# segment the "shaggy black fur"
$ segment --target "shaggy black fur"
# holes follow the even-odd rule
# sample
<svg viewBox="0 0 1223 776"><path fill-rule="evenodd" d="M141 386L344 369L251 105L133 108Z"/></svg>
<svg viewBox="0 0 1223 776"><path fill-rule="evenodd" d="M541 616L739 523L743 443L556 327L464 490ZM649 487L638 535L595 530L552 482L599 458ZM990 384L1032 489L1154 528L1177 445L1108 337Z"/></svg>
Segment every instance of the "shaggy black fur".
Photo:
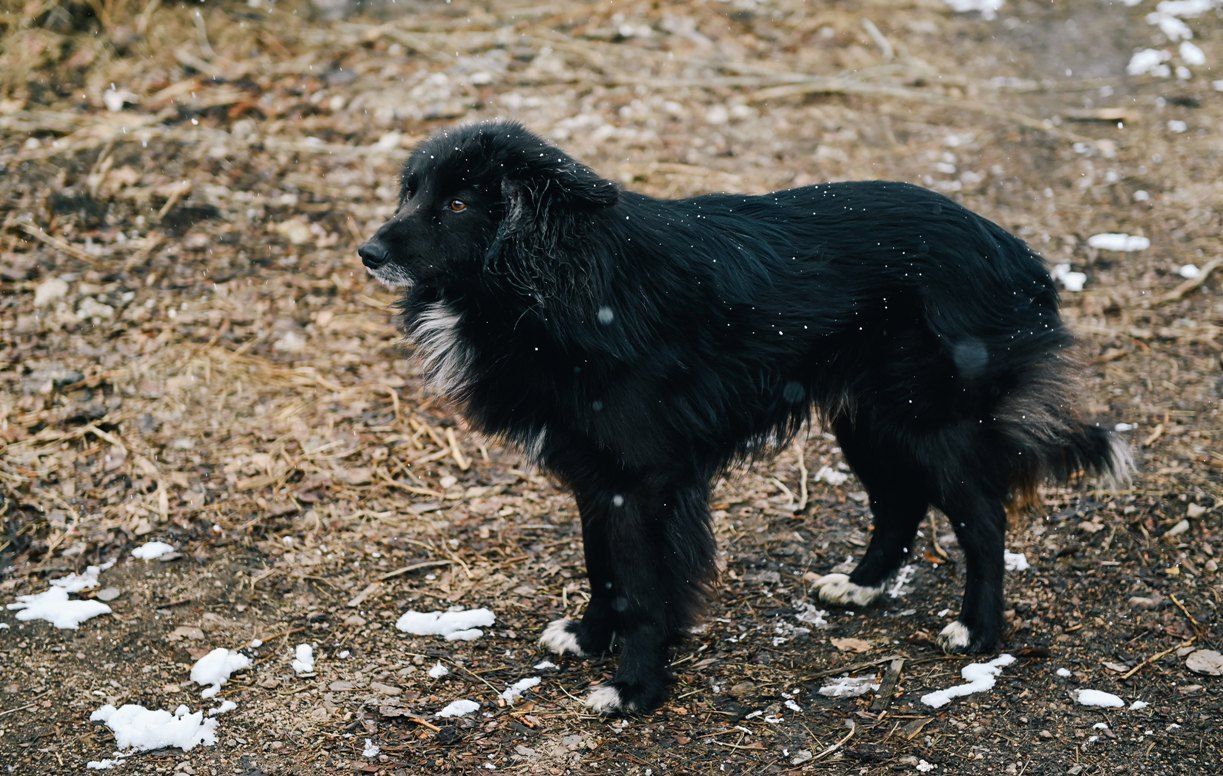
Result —
<svg viewBox="0 0 1223 776"><path fill-rule="evenodd" d="M1055 288L1039 256L1004 229L938 194L904 183L874 181L818 185L757 196L719 194L663 201L621 189L514 123L489 123L443 131L423 143L405 164L398 212L358 251L373 276L404 288L403 328L416 341L436 382L480 429L518 444L574 491L580 512L592 598L580 622L557 621L546 630L543 643L558 652L600 653L618 641L621 663L611 684L594 690L587 703L603 713L650 710L666 697L668 647L690 627L714 578L714 546L707 506L710 482L729 466L784 444L817 415L835 431L846 458L868 492L876 526L866 553L851 575L826 575L816 592L832 604L868 604L908 555L917 527L932 505L948 515L966 555L966 585L960 616L940 637L948 650L983 651L994 648L1002 634L1004 505L1046 478L1064 479L1079 470L1118 477L1126 473L1126 450L1105 430L1078 420Z"/></svg>

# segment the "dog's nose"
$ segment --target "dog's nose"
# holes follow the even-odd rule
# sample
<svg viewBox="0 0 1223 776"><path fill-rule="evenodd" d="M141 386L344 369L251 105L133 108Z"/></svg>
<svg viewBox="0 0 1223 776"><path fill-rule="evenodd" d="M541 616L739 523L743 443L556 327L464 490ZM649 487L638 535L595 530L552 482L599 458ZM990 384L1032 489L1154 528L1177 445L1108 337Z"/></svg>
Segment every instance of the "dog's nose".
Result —
<svg viewBox="0 0 1223 776"><path fill-rule="evenodd" d="M389 252L385 244L376 238L368 241L361 245L358 249L358 254L365 266L370 269L377 269L386 263L389 258Z"/></svg>

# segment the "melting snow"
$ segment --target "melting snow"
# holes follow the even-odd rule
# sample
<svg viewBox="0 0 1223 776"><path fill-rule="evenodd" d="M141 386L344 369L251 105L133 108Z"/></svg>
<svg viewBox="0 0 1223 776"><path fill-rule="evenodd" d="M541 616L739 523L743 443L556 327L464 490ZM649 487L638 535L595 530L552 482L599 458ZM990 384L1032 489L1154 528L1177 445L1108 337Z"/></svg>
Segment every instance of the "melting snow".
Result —
<svg viewBox="0 0 1223 776"><path fill-rule="evenodd" d="M442 635L447 641L458 640L472 641L483 635L482 627L492 626L496 616L486 608L467 610L458 610L446 612L423 612L409 611L401 616L396 623L396 629L414 635Z"/></svg>
<svg viewBox="0 0 1223 776"><path fill-rule="evenodd" d="M956 13L980 12L983 19L990 20L995 18L998 10L1000 10L1004 4L1004 0L946 0L947 5Z"/></svg>
<svg viewBox="0 0 1223 776"><path fill-rule="evenodd" d="M1140 710L1147 707L1150 703L1140 700L1136 700L1130 704L1129 709L1132 710Z"/></svg>
<svg viewBox="0 0 1223 776"><path fill-rule="evenodd" d="M835 487L844 484L848 479L849 473L839 471L828 466L822 466L814 475L813 480L817 482L822 481Z"/></svg>
<svg viewBox="0 0 1223 776"><path fill-rule="evenodd" d="M1164 50L1150 49L1135 51L1127 65L1126 71L1130 76L1151 75L1167 78L1171 73L1171 69L1165 62L1171 58L1170 52Z"/></svg>
<svg viewBox="0 0 1223 776"><path fill-rule="evenodd" d="M133 557L145 560L155 560L175 551L175 549L172 545L159 541L152 541L134 549L131 554Z"/></svg>
<svg viewBox="0 0 1223 776"><path fill-rule="evenodd" d="M826 619L828 611L819 609L810 603L806 602L797 602L794 604L798 611L795 616L798 621L809 624L815 627L825 627L829 624Z"/></svg>
<svg viewBox="0 0 1223 776"><path fill-rule="evenodd" d="M1022 571L1027 570L1031 567L1023 553L1015 553L1004 550L1004 561L1005 569L1009 571Z"/></svg>
<svg viewBox="0 0 1223 776"><path fill-rule="evenodd" d="M291 664L293 670L299 675L314 673L315 660L312 646L308 644L300 644L295 648L294 657Z"/></svg>
<svg viewBox="0 0 1223 776"><path fill-rule="evenodd" d="M545 660L538 663L533 666L537 670L555 670L559 668L555 663Z"/></svg>
<svg viewBox="0 0 1223 776"><path fill-rule="evenodd" d="M101 721L113 731L118 748L146 751L170 747L176 747L184 751L188 751L201 744L212 747L216 742L215 730L217 723L215 719L204 719L202 711L189 714L187 706L179 706L173 713L163 710L150 710L139 705L127 704L117 709L108 703L91 714L90 721Z"/></svg>
<svg viewBox="0 0 1223 776"><path fill-rule="evenodd" d="M855 677L844 676L834 679L832 683L819 688L818 693L823 696L835 698L852 697L858 697L868 692L877 691L880 686L873 675Z"/></svg>
<svg viewBox="0 0 1223 776"><path fill-rule="evenodd" d="M1110 693L1089 689L1081 689L1076 692L1076 701L1079 705L1102 707L1125 707L1124 701L1119 697Z"/></svg>
<svg viewBox="0 0 1223 776"><path fill-rule="evenodd" d="M234 702L229 700L223 700L220 706L212 708L208 712L208 717L219 716L235 709L238 705Z"/></svg>
<svg viewBox="0 0 1223 776"><path fill-rule="evenodd" d="M453 701L435 715L442 718L464 716L479 709L480 703L465 699Z"/></svg>
<svg viewBox="0 0 1223 776"><path fill-rule="evenodd" d="M529 677L520 680L511 685L504 691L500 695L501 699L508 705L512 705L522 696L525 691L534 687L541 683L541 677Z"/></svg>
<svg viewBox="0 0 1223 776"><path fill-rule="evenodd" d="M435 679L442 678L451 672L439 662L437 662L433 667L428 670L428 676Z"/></svg>
<svg viewBox="0 0 1223 776"><path fill-rule="evenodd" d="M1200 276L1201 270L1195 265L1189 263L1178 268L1177 274L1186 279L1195 279Z"/></svg>
<svg viewBox="0 0 1223 776"><path fill-rule="evenodd" d="M104 770L113 768L126 762L123 758L108 758L100 760L87 762L86 766L87 770Z"/></svg>
<svg viewBox="0 0 1223 776"><path fill-rule="evenodd" d="M18 610L17 619L22 621L37 620L44 620L61 629L77 629L80 623L93 617L112 612L111 607L98 601L69 599L67 591L61 587L52 587L42 593L18 596L16 602L6 606L10 610Z"/></svg>
<svg viewBox="0 0 1223 776"><path fill-rule="evenodd" d="M1070 292L1075 293L1082 291L1087 277L1085 273L1074 271L1071 270L1071 265L1067 263L1061 263L1054 266L1051 272L1051 276L1056 280L1060 282L1065 289Z"/></svg>
<svg viewBox="0 0 1223 776"><path fill-rule="evenodd" d="M898 598L904 596L909 590L908 586L915 572L915 567L910 564L901 567L897 573L893 583L888 591L888 595L892 598Z"/></svg>
<svg viewBox="0 0 1223 776"><path fill-rule="evenodd" d="M363 757L370 758L376 757L381 751L379 746L373 744L372 740L367 738L365 741L365 745L362 754Z"/></svg>
<svg viewBox="0 0 1223 776"><path fill-rule="evenodd" d="M1068 678L1072 676L1072 672L1065 668L1057 668L1056 673L1059 677Z"/></svg>
<svg viewBox="0 0 1223 776"><path fill-rule="evenodd" d="M1145 250L1151 246L1148 238L1120 233L1101 233L1090 236L1087 242L1090 247L1105 250L1124 252L1129 252Z"/></svg>
<svg viewBox="0 0 1223 776"><path fill-rule="evenodd" d="M100 573L112 567L116 561L112 560L99 566L95 565L89 565L83 573L72 573L63 577L50 580L51 585L63 589L70 594L93 588L98 586Z"/></svg>
<svg viewBox="0 0 1223 776"><path fill-rule="evenodd" d="M961 669L961 676L967 683L926 694L921 697L921 702L934 708L939 708L950 702L952 698L988 691L996 685L996 678L1001 672L1002 668L1013 663L1016 659L1008 654L1002 654L987 663L972 663Z"/></svg>
<svg viewBox="0 0 1223 776"><path fill-rule="evenodd" d="M245 669L251 665L250 658L238 652L222 648L216 648L198 660L193 666L190 672L190 679L200 685L210 685L200 695L205 698L210 698L216 695L222 686L234 672Z"/></svg>

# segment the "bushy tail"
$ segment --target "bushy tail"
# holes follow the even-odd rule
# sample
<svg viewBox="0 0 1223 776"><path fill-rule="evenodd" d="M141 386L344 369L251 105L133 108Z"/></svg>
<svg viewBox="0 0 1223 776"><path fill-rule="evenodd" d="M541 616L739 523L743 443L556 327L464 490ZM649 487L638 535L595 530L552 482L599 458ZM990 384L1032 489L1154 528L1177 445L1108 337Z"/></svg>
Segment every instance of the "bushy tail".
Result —
<svg viewBox="0 0 1223 776"><path fill-rule="evenodd" d="M1082 422L1073 408L1079 388L1068 362L1059 356L1047 361L1038 368L1030 370L1024 385L1010 393L996 409L994 416L995 426L1013 452L1010 484L1012 508L1039 504L1037 489L1042 482L1063 482L1083 476L1102 480L1106 486L1116 488L1128 484L1134 468L1130 447L1113 432L1103 427Z"/></svg>
<svg viewBox="0 0 1223 776"><path fill-rule="evenodd" d="M1011 509L1020 509L1040 504L1038 489L1042 482L1063 482L1084 477L1101 480L1108 488L1123 488L1130 480L1135 466L1129 445L1115 433L1100 426L1070 421L1055 435L1041 435L1038 439L1027 433L1020 451L1022 463L1012 484Z"/></svg>

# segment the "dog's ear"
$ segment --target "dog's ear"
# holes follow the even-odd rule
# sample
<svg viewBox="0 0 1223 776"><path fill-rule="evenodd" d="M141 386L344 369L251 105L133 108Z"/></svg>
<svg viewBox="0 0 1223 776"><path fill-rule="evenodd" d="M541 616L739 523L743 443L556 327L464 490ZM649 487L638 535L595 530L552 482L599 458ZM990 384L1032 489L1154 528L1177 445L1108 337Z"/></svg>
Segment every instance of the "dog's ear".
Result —
<svg viewBox="0 0 1223 776"><path fill-rule="evenodd" d="M619 198L619 187L613 182L601 177L588 167L561 154L554 159L543 158L523 169L508 173L501 184L505 213L500 231L500 237L527 236L533 232L546 239L557 239L566 232L566 221L615 204Z"/></svg>

